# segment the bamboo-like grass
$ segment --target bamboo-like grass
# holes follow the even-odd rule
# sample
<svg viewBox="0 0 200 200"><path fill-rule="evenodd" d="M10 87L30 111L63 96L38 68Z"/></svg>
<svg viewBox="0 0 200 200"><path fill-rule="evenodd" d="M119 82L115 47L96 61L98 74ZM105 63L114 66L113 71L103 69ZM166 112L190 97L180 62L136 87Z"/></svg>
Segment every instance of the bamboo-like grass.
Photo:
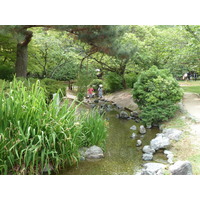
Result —
<svg viewBox="0 0 200 200"><path fill-rule="evenodd" d="M48 104L46 102L46 98L44 89L40 85L39 81L27 87L24 86L23 81L18 81L14 79L6 93L2 88L0 95L0 174L42 174L45 167L50 175L50 166L52 166L55 172L62 168L67 164L71 164L78 162L79 156L78 150L81 146L95 144L97 145L104 141L105 131L102 126L104 121L101 116L98 116L93 113L87 117L77 116L76 111L77 107L73 104L69 105L67 101L64 101L60 107L56 103L56 98ZM96 123L99 126L95 126L95 122L89 122L94 117L100 118ZM101 138L96 131L101 131L102 135ZM94 134L96 138L94 142ZM91 136L93 139L89 139Z"/></svg>

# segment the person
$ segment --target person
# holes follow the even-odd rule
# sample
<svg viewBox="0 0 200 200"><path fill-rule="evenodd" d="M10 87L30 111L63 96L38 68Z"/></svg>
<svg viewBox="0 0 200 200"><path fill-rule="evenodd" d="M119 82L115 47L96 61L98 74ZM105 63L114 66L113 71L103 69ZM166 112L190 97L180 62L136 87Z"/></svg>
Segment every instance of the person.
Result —
<svg viewBox="0 0 200 200"><path fill-rule="evenodd" d="M189 72L188 71L187 76L187 77L189 81L191 77L191 73Z"/></svg>
<svg viewBox="0 0 200 200"><path fill-rule="evenodd" d="M194 78L196 82L198 76L196 72L194 72Z"/></svg>
<svg viewBox="0 0 200 200"><path fill-rule="evenodd" d="M103 96L103 88L102 87L104 86L100 85L99 84L98 93L99 98L102 98Z"/></svg>
<svg viewBox="0 0 200 200"><path fill-rule="evenodd" d="M186 72L183 76L183 80L187 80L187 74Z"/></svg>
<svg viewBox="0 0 200 200"><path fill-rule="evenodd" d="M91 86L88 90L89 99L91 99L93 96L93 92L94 90Z"/></svg>

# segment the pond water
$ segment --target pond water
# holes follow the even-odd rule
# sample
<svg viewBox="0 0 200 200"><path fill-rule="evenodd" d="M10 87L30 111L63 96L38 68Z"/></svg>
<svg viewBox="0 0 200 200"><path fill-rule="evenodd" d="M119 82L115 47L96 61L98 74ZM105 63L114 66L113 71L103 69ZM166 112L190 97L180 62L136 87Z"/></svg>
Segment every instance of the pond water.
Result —
<svg viewBox="0 0 200 200"><path fill-rule="evenodd" d="M147 133L143 135L139 133L139 129L140 123L137 123L133 120L118 119L116 116L118 112L117 110L113 110L106 113L105 117L109 123L108 136L106 141L105 158L97 160L87 161L81 161L78 165L72 166L60 171L59 175L131 175L136 174L138 170L140 170L142 166L145 162L142 159L142 149L144 145L149 145L150 140L154 138L159 131L158 128L147 129ZM142 147L136 147L136 142L139 138L142 142ZM137 130L135 131L131 130L130 127L136 124ZM135 139L130 138L133 132L137 134Z"/></svg>

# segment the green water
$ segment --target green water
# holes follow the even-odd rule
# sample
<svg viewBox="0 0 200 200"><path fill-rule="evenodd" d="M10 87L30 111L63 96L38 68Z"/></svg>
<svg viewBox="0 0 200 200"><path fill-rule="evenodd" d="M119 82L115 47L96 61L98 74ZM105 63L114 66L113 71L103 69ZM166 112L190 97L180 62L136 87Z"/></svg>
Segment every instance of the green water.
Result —
<svg viewBox="0 0 200 200"><path fill-rule="evenodd" d="M112 111L105 114L108 119L109 125L109 134L106 141L105 158L99 160L87 161L82 161L76 166L72 166L63 170L58 174L65 175L130 175L137 174L135 173L142 168L142 164L146 163L142 160L142 149L144 145L149 145L150 140L154 138L159 131L157 128L147 129L147 133L145 135L141 135L138 131L141 124L134 122L134 120L128 120L120 119L116 118L117 111ZM142 139L142 147L136 147L136 142L138 139ZM138 126L136 131L131 130L130 127L134 125ZM133 132L137 134L135 139L130 138Z"/></svg>

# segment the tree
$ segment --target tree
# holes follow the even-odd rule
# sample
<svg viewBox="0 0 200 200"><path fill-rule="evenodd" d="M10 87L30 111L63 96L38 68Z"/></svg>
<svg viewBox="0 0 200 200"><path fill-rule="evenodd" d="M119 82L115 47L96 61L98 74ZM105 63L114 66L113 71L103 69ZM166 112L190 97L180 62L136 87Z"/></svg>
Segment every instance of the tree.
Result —
<svg viewBox="0 0 200 200"><path fill-rule="evenodd" d="M15 25L17 26L1 26L1 29L7 32L9 32L13 34L17 39L17 53L15 69L16 71L16 76L20 76L25 77L27 76L28 51L28 45L30 42L32 38L33 34L33 32L27 29L29 29L35 27L44 27L47 29L55 29L61 31L65 31L69 33L73 34L75 39L78 39L89 44L91 47L91 51L100 51L105 53L107 52L108 54L108 48L110 41L112 41L120 32L121 31L116 32L116 30L112 26L94 25L88 26L90 25L76 25L78 26L72 25L57 26L51 25L52 26L47 25L19 25L21 26Z"/></svg>

